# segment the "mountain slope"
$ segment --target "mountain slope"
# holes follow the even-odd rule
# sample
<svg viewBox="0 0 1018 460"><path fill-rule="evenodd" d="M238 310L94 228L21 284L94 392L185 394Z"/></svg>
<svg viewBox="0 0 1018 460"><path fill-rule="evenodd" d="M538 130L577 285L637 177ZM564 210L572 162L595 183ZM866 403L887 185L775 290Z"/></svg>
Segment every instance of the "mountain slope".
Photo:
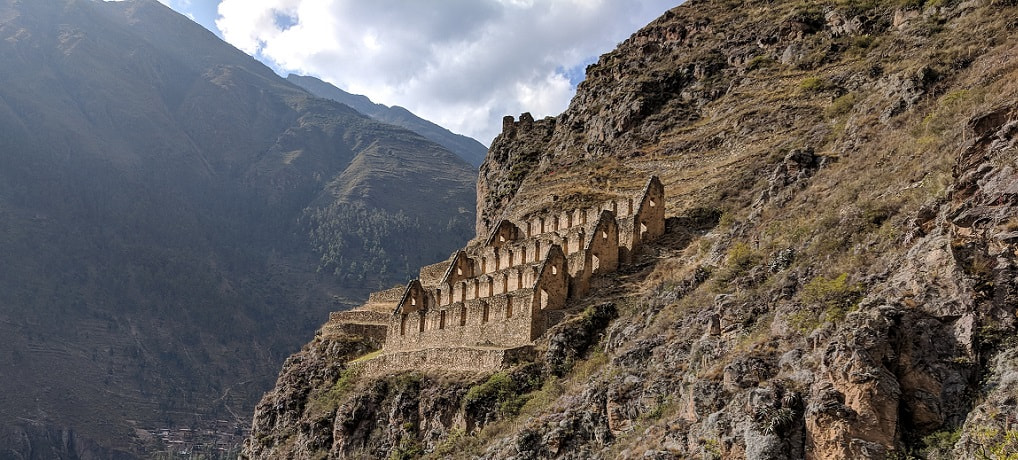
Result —
<svg viewBox="0 0 1018 460"><path fill-rule="evenodd" d="M556 118L508 120L479 171L477 234L483 234L503 217L597 201L605 190L634 187L654 173L665 183L669 231L631 265L570 306L577 314L536 341L538 359L493 375L402 375L358 378L353 339L324 333L284 365L276 388L262 399L244 453L253 459L282 454L410 458L739 458L766 459L1007 458L1018 454L1014 419L1018 242L1018 60L1014 54L1018 9L1010 2L745 2L690 1L664 14L590 67L569 108Z"/></svg>
<svg viewBox="0 0 1018 460"><path fill-rule="evenodd" d="M229 439L267 386L276 367L330 311L350 306L373 289L402 281L415 267L444 258L467 238L473 217L473 168L443 148L411 132L374 121L341 104L314 97L155 0L108 2L85 0L36 1L4 0L0 4L0 164L0 316L0 401L0 425L23 434L0 446L0 457L46 451L53 439L74 438L79 449L150 454L161 447L156 428L216 429ZM338 222L341 207L357 210L372 219ZM386 237L392 222L400 223L401 238ZM430 248L400 254L407 245ZM402 169L416 174L389 174Z"/></svg>
<svg viewBox="0 0 1018 460"><path fill-rule="evenodd" d="M332 85L314 77L289 74L286 80L303 88L319 97L336 101L345 104L374 119L390 124L403 127L419 134L444 147L472 165L479 166L487 153L487 148L476 140L463 135L455 134L440 126L415 115L404 108L397 106L390 107L373 102L365 96L350 94Z"/></svg>

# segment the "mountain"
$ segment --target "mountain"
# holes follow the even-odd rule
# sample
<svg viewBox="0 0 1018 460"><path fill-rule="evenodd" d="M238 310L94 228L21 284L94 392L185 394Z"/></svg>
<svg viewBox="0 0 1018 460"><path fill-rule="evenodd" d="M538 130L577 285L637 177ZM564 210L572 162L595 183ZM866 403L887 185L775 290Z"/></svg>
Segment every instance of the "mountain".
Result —
<svg viewBox="0 0 1018 460"><path fill-rule="evenodd" d="M444 147L475 167L480 165L483 161L488 149L482 144L473 138L453 133L447 129L419 117L402 107L396 106L390 107L375 103L365 96L348 93L315 77L289 74L287 80L319 97L336 101L349 106L376 120L408 129Z"/></svg>
<svg viewBox="0 0 1018 460"><path fill-rule="evenodd" d="M0 458L79 458L149 456L214 430L206 449L229 448L245 427L258 396L270 387L276 369L331 311L355 306L371 290L401 282L419 266L441 260L468 239L474 220L475 168L442 147L410 131L373 120L344 105L316 97L276 76L271 70L155 0L112 2L87 0L0 0L0 300Z"/></svg>
<svg viewBox="0 0 1018 460"><path fill-rule="evenodd" d="M514 238L504 220L601 205L616 191L638 188L653 174L664 184L666 231L612 274L591 278L589 294L570 300L560 321L534 340L528 355L496 372L377 372L378 364L396 362L334 320L282 368L276 386L260 402L244 452L245 457L564 459L779 459L1012 458L1018 454L1018 334L1018 67L1015 2L989 1L687 1L659 17L591 65L568 109L554 118L508 117L479 172L476 234ZM392 334L403 334L398 324L430 324L412 317L389 316ZM512 309L496 307L494 321L505 321ZM417 300L417 285L409 284L407 299Z"/></svg>

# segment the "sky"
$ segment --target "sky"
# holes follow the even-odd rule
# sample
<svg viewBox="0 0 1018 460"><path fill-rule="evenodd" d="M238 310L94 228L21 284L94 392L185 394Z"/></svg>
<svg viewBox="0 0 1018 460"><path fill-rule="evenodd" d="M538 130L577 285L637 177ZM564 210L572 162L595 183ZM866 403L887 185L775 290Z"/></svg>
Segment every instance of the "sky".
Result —
<svg viewBox="0 0 1018 460"><path fill-rule="evenodd" d="M231 44L265 63L282 76L292 73L315 76L351 93L366 95L375 102L402 106L422 117L488 145L501 128L502 116L530 112L536 119L564 112L587 65L681 1L676 0L159 0L201 24Z"/></svg>

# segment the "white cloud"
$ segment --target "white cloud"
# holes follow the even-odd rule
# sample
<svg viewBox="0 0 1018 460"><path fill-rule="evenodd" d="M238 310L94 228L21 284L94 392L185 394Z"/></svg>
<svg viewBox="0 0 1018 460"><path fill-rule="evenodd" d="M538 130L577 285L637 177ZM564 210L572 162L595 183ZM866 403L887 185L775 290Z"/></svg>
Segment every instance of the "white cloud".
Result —
<svg viewBox="0 0 1018 460"><path fill-rule="evenodd" d="M675 0L447 0L433 1L403 0L221 0L216 24L228 42L271 63L284 71L318 76L348 91L368 96L377 102L404 106L418 115L488 143L500 129L502 116L529 111L537 118L562 112L573 94L568 71L613 48L619 42L675 4Z"/></svg>

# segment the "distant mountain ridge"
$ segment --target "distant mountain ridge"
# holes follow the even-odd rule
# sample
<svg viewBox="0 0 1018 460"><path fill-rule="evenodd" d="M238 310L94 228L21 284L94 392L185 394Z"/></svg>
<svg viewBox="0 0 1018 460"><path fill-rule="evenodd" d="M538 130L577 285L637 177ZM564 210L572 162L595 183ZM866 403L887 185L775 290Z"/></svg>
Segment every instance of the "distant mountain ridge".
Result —
<svg viewBox="0 0 1018 460"><path fill-rule="evenodd" d="M418 266L443 259L473 233L476 168L442 147L408 130L376 121L343 104L313 96L156 0L109 2L86 0L0 0L0 239L0 445L0 458L110 458L109 452L148 457L170 444L155 432L181 428L230 434L248 424L257 397L266 390L283 359L305 342L328 313L360 302L369 291L403 281Z"/></svg>
<svg viewBox="0 0 1018 460"><path fill-rule="evenodd" d="M365 96L352 94L314 77L289 74L287 80L319 97L336 101L345 104L374 119L408 129L421 135L451 151L475 167L479 166L483 161L488 149L478 141L467 136L456 134L441 126L419 117L403 107L386 105L375 103Z"/></svg>

